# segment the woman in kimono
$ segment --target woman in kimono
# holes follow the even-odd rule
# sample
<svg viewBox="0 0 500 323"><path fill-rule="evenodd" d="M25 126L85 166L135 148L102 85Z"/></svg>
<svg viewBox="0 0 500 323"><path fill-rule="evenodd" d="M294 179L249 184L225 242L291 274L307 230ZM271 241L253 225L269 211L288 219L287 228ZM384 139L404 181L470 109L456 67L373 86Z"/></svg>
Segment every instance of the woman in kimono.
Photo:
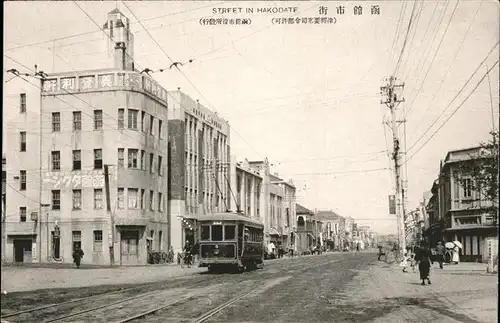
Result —
<svg viewBox="0 0 500 323"><path fill-rule="evenodd" d="M418 262L418 266L420 275L421 285L425 285L425 280L427 280L428 284L431 284L430 277L431 257L431 253L430 249L426 246L424 242L421 242L415 256L415 260Z"/></svg>
<svg viewBox="0 0 500 323"><path fill-rule="evenodd" d="M452 262L454 262L456 264L460 263L459 262L459 248L456 244L455 247L451 250L453 250L452 255Z"/></svg>

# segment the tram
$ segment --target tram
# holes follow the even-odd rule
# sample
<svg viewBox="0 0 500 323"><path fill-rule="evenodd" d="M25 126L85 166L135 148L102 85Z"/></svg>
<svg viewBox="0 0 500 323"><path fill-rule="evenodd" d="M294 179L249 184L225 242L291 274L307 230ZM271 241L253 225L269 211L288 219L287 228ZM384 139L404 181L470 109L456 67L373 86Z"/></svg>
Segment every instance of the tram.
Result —
<svg viewBox="0 0 500 323"><path fill-rule="evenodd" d="M243 215L244 214L233 212L225 212L207 215L203 215L198 218L199 264L200 267L208 267L209 271L213 271L234 268L241 272L247 269L255 269L263 265L264 255L264 226L261 222Z"/></svg>

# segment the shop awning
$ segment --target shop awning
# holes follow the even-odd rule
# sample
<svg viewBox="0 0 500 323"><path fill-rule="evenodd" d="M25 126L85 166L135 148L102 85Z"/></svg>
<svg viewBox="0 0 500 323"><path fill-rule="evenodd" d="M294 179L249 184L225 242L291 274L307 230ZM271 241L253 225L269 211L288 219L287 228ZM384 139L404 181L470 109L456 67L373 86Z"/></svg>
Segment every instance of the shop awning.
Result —
<svg viewBox="0 0 500 323"><path fill-rule="evenodd" d="M272 228L271 227L268 231L268 234L271 235L275 235L279 236L280 234L276 229Z"/></svg>

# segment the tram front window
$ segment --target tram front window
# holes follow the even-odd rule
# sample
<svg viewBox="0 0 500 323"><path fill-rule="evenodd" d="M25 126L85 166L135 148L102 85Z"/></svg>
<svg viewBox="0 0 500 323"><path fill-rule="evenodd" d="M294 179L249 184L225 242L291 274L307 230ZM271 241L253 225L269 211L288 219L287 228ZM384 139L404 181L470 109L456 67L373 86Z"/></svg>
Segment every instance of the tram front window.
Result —
<svg viewBox="0 0 500 323"><path fill-rule="evenodd" d="M210 226L201 226L201 240L210 240Z"/></svg>
<svg viewBox="0 0 500 323"><path fill-rule="evenodd" d="M225 225L224 228L224 240L234 240L235 238L235 229L236 229L235 225Z"/></svg>
<svg viewBox="0 0 500 323"><path fill-rule="evenodd" d="M212 225L211 228L211 240L214 241L222 241L223 239L223 232L222 225Z"/></svg>

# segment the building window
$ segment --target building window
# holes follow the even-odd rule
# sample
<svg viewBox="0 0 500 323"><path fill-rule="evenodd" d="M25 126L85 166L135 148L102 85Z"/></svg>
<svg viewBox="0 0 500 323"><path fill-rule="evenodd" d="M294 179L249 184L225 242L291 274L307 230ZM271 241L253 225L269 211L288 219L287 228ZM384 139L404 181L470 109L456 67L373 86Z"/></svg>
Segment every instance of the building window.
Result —
<svg viewBox="0 0 500 323"><path fill-rule="evenodd" d="M98 130L103 128L103 111L101 110L94 110L94 130Z"/></svg>
<svg viewBox="0 0 500 323"><path fill-rule="evenodd" d="M101 189L94 189L94 209L101 210L103 207L103 190Z"/></svg>
<svg viewBox="0 0 500 323"><path fill-rule="evenodd" d="M80 249L82 248L81 243L81 231L72 231L72 248L73 253L76 249L76 248Z"/></svg>
<svg viewBox="0 0 500 323"><path fill-rule="evenodd" d="M103 167L103 162L102 149L94 149L94 169L102 169Z"/></svg>
<svg viewBox="0 0 500 323"><path fill-rule="evenodd" d="M466 197L472 197L472 179L468 178L465 178L463 182L463 196Z"/></svg>
<svg viewBox="0 0 500 323"><path fill-rule="evenodd" d="M22 191L26 190L27 186L27 175L26 170L21 170L20 173L20 190Z"/></svg>
<svg viewBox="0 0 500 323"><path fill-rule="evenodd" d="M123 129L124 127L124 109L118 109L118 129Z"/></svg>
<svg viewBox="0 0 500 323"><path fill-rule="evenodd" d="M157 164L158 169L158 173L161 177L163 174L163 169L162 160L162 156L158 156L158 166Z"/></svg>
<svg viewBox="0 0 500 323"><path fill-rule="evenodd" d="M73 130L76 131L81 130L81 112L79 111L74 111L73 114Z"/></svg>
<svg viewBox="0 0 500 323"><path fill-rule="evenodd" d="M146 168L145 151L143 150L141 150L141 170L146 170Z"/></svg>
<svg viewBox="0 0 500 323"><path fill-rule="evenodd" d="M25 152L26 150L26 132L20 132L20 150L21 152Z"/></svg>
<svg viewBox="0 0 500 323"><path fill-rule="evenodd" d="M124 166L124 148L118 148L118 167L123 168Z"/></svg>
<svg viewBox="0 0 500 323"><path fill-rule="evenodd" d="M21 207L19 208L20 216L20 222L26 222L27 218L27 208L25 207Z"/></svg>
<svg viewBox="0 0 500 323"><path fill-rule="evenodd" d="M60 210L60 203L61 201L60 190L52 190L52 209L55 210Z"/></svg>
<svg viewBox="0 0 500 323"><path fill-rule="evenodd" d="M132 188L128 188L128 209L137 209L138 207L138 189Z"/></svg>
<svg viewBox="0 0 500 323"><path fill-rule="evenodd" d="M128 128L137 130L138 128L138 123L137 125L138 119L138 110L128 109Z"/></svg>
<svg viewBox="0 0 500 323"><path fill-rule="evenodd" d="M158 120L158 136L161 140L162 136L162 120Z"/></svg>
<svg viewBox="0 0 500 323"><path fill-rule="evenodd" d="M145 189L141 189L140 204L140 209L145 209Z"/></svg>
<svg viewBox="0 0 500 323"><path fill-rule="evenodd" d="M79 210L81 209L82 201L82 192L79 188L78 190L73 190L72 204L74 210Z"/></svg>
<svg viewBox="0 0 500 323"><path fill-rule="evenodd" d="M138 169L138 150L136 149L128 149L128 168L137 169Z"/></svg>
<svg viewBox="0 0 500 323"><path fill-rule="evenodd" d="M21 93L20 96L20 113L26 113L26 93Z"/></svg>
<svg viewBox="0 0 500 323"><path fill-rule="evenodd" d="M57 171L61 169L60 158L60 151L52 151L51 153L52 165L52 169L53 171Z"/></svg>
<svg viewBox="0 0 500 323"><path fill-rule="evenodd" d="M154 172L154 154L152 153L150 153L150 159L149 157L150 167L150 173L153 174Z"/></svg>
<svg viewBox="0 0 500 323"><path fill-rule="evenodd" d="M124 209L124 188L117 188L117 208L120 209Z"/></svg>
<svg viewBox="0 0 500 323"><path fill-rule="evenodd" d="M162 212L163 210L163 204L162 193L159 192L158 195L158 203L157 201L158 207L158 211Z"/></svg>
<svg viewBox="0 0 500 323"><path fill-rule="evenodd" d="M96 252L102 252L103 250L103 231L101 230L94 230L93 233L93 251Z"/></svg>
<svg viewBox="0 0 500 323"><path fill-rule="evenodd" d="M154 125L154 116L151 115L150 117L149 132L152 136L153 135Z"/></svg>
<svg viewBox="0 0 500 323"><path fill-rule="evenodd" d="M145 111L141 111L141 131L145 132L146 127L145 126L146 119L146 115Z"/></svg>
<svg viewBox="0 0 500 323"><path fill-rule="evenodd" d="M154 194L153 190L150 190L150 194L149 195L150 199L149 203L150 201L149 205L150 203L150 210L153 211L154 211Z"/></svg>
<svg viewBox="0 0 500 323"><path fill-rule="evenodd" d="M53 112L52 115L52 131L55 132L59 132L60 130L60 113L58 112Z"/></svg>
<svg viewBox="0 0 500 323"><path fill-rule="evenodd" d="M158 245L158 249L159 251L163 251L163 237L162 230L159 231Z"/></svg>
<svg viewBox="0 0 500 323"><path fill-rule="evenodd" d="M81 150L73 150L73 170L81 170Z"/></svg>

